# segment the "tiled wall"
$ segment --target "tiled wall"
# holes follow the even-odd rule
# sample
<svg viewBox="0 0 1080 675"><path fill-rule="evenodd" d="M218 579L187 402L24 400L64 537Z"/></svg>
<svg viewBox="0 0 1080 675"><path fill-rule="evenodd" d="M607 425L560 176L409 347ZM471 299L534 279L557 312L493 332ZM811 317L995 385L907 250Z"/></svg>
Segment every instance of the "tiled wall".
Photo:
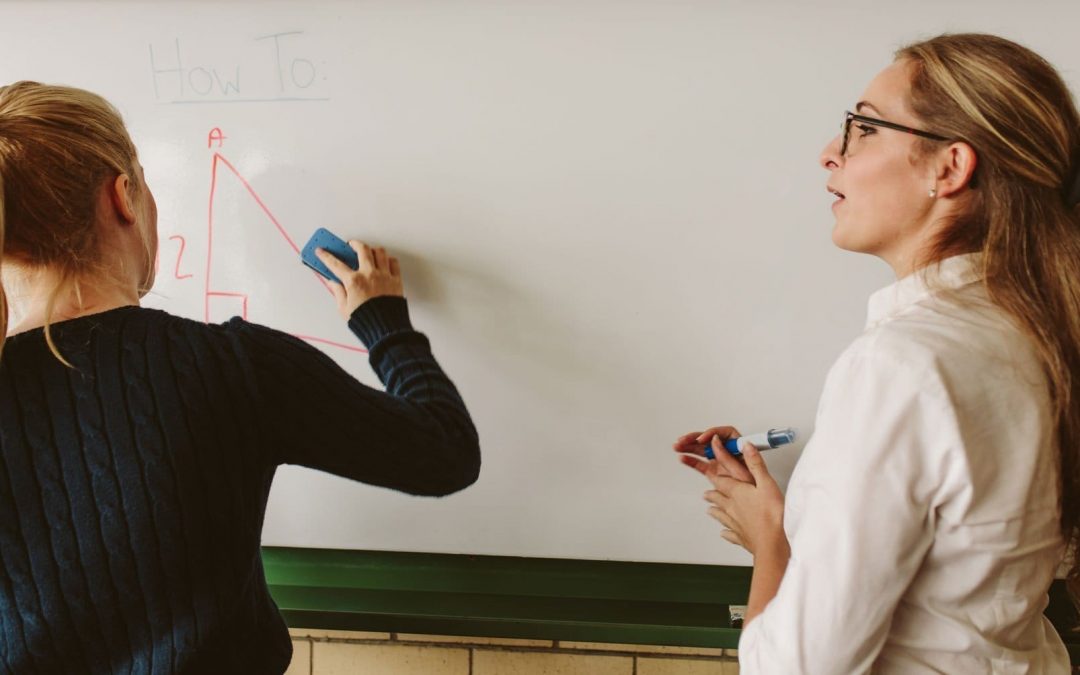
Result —
<svg viewBox="0 0 1080 675"><path fill-rule="evenodd" d="M455 637L304 629L292 629L294 658L286 675L667 675L737 675L738 668L735 650L511 639Z"/></svg>

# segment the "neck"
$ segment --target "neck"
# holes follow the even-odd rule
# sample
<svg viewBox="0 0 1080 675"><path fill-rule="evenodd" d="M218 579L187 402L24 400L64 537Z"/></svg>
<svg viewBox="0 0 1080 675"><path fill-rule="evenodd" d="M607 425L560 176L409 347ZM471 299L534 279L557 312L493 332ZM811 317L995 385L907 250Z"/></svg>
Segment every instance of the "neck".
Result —
<svg viewBox="0 0 1080 675"><path fill-rule="evenodd" d="M888 263L893 270L897 280L903 279L930 263L934 239L940 227L928 223L917 230L917 235L895 246L889 250L881 252L877 255Z"/></svg>
<svg viewBox="0 0 1080 675"><path fill-rule="evenodd" d="M903 279L918 271L927 265L925 262L921 262L913 256L912 257L904 258L900 260L890 261L891 268L892 267L897 280Z"/></svg>
<svg viewBox="0 0 1080 675"><path fill-rule="evenodd" d="M67 284L56 297L51 313L47 313L49 300L60 283L60 275L48 268L30 271L14 270L5 264L3 284L8 297L12 319L7 333L11 335L42 327L47 323L53 323L98 313L124 306L138 305L140 296L135 285L127 285L100 279L78 279Z"/></svg>
<svg viewBox="0 0 1080 675"><path fill-rule="evenodd" d="M930 205L911 227L906 228L902 239L891 247L876 254L891 266L898 280L906 277L937 260L946 257L979 251L979 247L965 248L954 246L948 251L939 251L937 242L943 230L953 226L962 215L970 209L970 189L961 197L940 197L930 201Z"/></svg>

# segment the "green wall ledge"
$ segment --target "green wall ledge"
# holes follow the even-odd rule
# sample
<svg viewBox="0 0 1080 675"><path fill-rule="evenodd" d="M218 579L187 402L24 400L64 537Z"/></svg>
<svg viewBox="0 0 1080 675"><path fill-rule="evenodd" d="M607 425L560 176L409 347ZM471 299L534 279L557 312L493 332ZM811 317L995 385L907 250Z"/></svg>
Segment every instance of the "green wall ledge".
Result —
<svg viewBox="0 0 1080 675"><path fill-rule="evenodd" d="M419 553L264 547L261 554L270 591L290 626L307 628L656 645L729 648L738 647L739 628L733 627L728 607L747 604L751 572L748 567ZM1080 664L1080 633L1068 628L1079 623L1060 580L1052 586L1047 614L1065 640L1073 663Z"/></svg>

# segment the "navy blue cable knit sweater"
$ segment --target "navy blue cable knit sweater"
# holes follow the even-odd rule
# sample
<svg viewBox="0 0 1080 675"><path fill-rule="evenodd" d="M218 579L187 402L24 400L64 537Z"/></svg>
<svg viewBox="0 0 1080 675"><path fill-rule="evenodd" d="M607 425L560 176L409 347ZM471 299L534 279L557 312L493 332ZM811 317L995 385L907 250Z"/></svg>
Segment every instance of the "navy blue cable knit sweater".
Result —
<svg viewBox="0 0 1080 675"><path fill-rule="evenodd" d="M46 673L283 673L291 659L291 640L266 587L260 556L260 534L272 479L279 463L297 464L414 494L444 496L476 481L480 463L477 434L459 394L433 358L427 339L411 328L405 299L384 297L365 302L352 316L348 325L370 350L370 362L387 389L386 393L362 385L314 347L282 333L237 319L211 326L150 309L125 307L53 325L54 340L74 368L67 368L49 352L41 328L9 337L0 359L0 675Z"/></svg>

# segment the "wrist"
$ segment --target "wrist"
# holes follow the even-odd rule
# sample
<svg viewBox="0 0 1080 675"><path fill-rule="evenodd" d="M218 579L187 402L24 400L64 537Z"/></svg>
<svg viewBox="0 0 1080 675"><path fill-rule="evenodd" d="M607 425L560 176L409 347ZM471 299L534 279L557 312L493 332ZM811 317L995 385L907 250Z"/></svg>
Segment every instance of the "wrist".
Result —
<svg viewBox="0 0 1080 675"><path fill-rule="evenodd" d="M759 541L753 553L755 564L760 560L763 562L774 562L787 561L790 556L790 546L782 527L781 527L764 535Z"/></svg>
<svg viewBox="0 0 1080 675"><path fill-rule="evenodd" d="M349 317L348 325L369 349L390 334L413 329L409 318L408 307L405 298L398 296L378 296L368 300L356 308Z"/></svg>

